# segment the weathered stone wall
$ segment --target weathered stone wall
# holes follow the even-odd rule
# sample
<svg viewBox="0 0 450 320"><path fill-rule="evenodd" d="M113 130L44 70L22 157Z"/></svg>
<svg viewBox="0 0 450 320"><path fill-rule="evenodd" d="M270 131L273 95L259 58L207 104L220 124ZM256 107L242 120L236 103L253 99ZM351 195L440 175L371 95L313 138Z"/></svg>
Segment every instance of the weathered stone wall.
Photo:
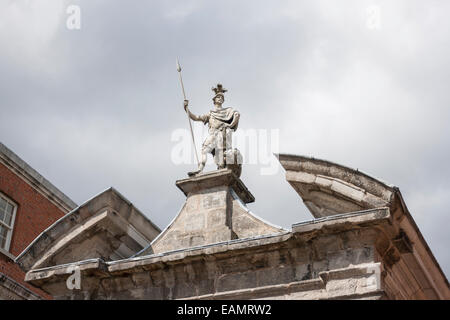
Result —
<svg viewBox="0 0 450 320"><path fill-rule="evenodd" d="M269 239L256 239L251 243L241 243L239 249L229 250L211 247L195 254L185 251L145 261L141 259L116 268L112 264L108 268L108 272L102 275L91 271L82 272L81 290L68 290L65 285L63 276L59 281L43 284L43 288L60 294L55 298L66 299L244 299L272 298L293 299L320 299L344 297L354 298L381 297L380 285L373 282L373 270L382 268L375 262L374 230L354 230L315 238L298 238L289 233L271 238L272 243L265 244Z"/></svg>

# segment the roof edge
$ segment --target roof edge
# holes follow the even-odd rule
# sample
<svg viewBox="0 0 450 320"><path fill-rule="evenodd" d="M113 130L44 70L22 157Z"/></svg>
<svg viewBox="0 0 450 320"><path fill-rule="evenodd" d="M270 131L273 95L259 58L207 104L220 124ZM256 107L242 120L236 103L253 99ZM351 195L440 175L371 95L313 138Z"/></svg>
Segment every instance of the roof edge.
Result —
<svg viewBox="0 0 450 320"><path fill-rule="evenodd" d="M63 208L66 213L70 211L78 205L49 181L11 150L2 143L0 141L0 161L30 184L31 186L39 191L51 201L56 203L59 207Z"/></svg>
<svg viewBox="0 0 450 320"><path fill-rule="evenodd" d="M45 241L46 235L54 228L58 225L62 223L66 220L71 218L71 216L77 212L83 207L87 205L92 201L102 196L108 192L112 192L129 205L145 219L156 231L161 232L160 228L154 224L151 220L138 209L126 198L121 194L113 187L110 187L92 197L56 221L39 234L16 258L14 261L22 267L21 259L40 241Z"/></svg>

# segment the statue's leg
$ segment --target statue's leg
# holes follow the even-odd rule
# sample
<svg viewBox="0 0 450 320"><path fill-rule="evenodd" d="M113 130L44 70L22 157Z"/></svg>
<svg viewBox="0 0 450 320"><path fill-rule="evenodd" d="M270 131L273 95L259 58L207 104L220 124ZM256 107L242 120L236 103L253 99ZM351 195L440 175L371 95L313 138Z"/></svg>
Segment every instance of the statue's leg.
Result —
<svg viewBox="0 0 450 320"><path fill-rule="evenodd" d="M216 164L218 169L220 169L224 168L224 156L223 149L217 148L216 148L214 153L213 154L215 164Z"/></svg>
<svg viewBox="0 0 450 320"><path fill-rule="evenodd" d="M235 164L235 161L234 152L232 148L232 134L233 130L228 128L227 127L225 134L224 154L224 158L225 166L231 165Z"/></svg>
<svg viewBox="0 0 450 320"><path fill-rule="evenodd" d="M212 151L209 150L211 149L206 140L203 146L202 145L201 160L196 171L188 172L189 177L190 176L193 176L202 172L204 168L207 161L207 154Z"/></svg>
<svg viewBox="0 0 450 320"><path fill-rule="evenodd" d="M226 143L226 139L225 130L220 130L222 131L217 132L216 139L214 160L219 170L225 168L225 159Z"/></svg>
<svg viewBox="0 0 450 320"><path fill-rule="evenodd" d="M208 151L203 148L202 147L201 161L198 168L200 172L204 169L207 159L207 155Z"/></svg>
<svg viewBox="0 0 450 320"><path fill-rule="evenodd" d="M205 166L207 158L207 153L203 151L205 150L203 149L202 148L201 161L202 162L200 162L197 170L196 171L188 172L188 176L193 176L198 174L202 172Z"/></svg>

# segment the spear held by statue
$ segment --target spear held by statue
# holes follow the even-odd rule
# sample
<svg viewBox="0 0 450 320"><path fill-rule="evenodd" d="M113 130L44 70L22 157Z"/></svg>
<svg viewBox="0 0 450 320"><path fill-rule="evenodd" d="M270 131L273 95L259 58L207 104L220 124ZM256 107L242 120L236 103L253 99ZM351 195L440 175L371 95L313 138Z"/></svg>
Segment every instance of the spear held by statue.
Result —
<svg viewBox="0 0 450 320"><path fill-rule="evenodd" d="M198 156L192 127L191 120L189 116L188 106L185 106L186 112L188 118L192 141L194 147L194 151L198 166L200 163ZM183 95L185 103L186 103L187 100L184 87L181 71L181 67L179 63L178 59L176 59L177 70L179 74L179 77L181 85Z"/></svg>

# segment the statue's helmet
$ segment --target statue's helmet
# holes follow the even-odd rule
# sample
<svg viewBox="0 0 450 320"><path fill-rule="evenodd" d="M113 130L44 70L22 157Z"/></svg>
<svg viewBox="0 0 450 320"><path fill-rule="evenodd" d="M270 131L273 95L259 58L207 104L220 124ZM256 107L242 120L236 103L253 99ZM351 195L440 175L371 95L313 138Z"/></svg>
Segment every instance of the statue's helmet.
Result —
<svg viewBox="0 0 450 320"><path fill-rule="evenodd" d="M224 93L228 91L224 88L223 87L220 83L216 85L218 86L214 88L214 86L212 89L215 93L214 97L212 98L213 102L219 96L223 97L222 98L223 101L224 99Z"/></svg>

